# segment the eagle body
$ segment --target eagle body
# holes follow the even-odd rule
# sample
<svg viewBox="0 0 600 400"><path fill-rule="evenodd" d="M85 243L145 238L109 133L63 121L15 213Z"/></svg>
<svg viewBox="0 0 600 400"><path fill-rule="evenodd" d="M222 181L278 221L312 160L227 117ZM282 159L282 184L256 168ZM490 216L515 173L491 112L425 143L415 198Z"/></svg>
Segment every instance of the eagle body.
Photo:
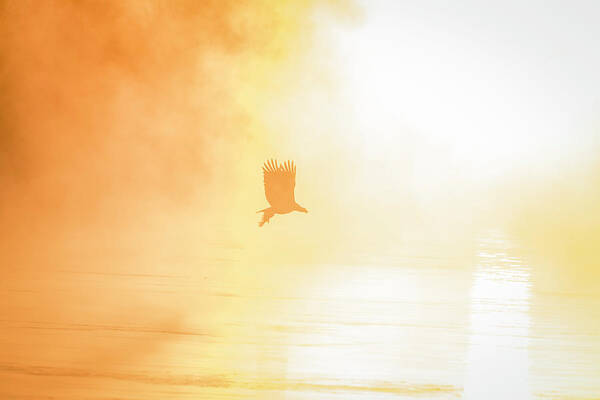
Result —
<svg viewBox="0 0 600 400"><path fill-rule="evenodd" d="M295 200L294 192L295 186L296 167L292 161L287 161L281 165L275 160L269 160L263 164L263 172L265 195L271 207L258 211L258 213L263 212L262 220L260 221L259 226L263 226L265 222L269 222L269 219L276 214L287 214L293 211L308 212L305 208L299 205Z"/></svg>

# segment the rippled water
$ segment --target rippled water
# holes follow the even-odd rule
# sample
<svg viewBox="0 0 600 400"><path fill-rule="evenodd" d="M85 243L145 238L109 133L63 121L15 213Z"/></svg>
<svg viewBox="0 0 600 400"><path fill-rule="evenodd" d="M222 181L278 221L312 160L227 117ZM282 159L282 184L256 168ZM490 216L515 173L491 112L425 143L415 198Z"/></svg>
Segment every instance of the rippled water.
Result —
<svg viewBox="0 0 600 400"><path fill-rule="evenodd" d="M600 397L600 295L536 291L532 267L519 257L509 240L499 232L488 232L479 239L473 265L460 265L463 261L434 256L435 252L396 256L353 265L284 266L258 269L256 276L240 274L240 268L249 268L228 258L205 260L203 270L177 269L181 274L143 274L79 270L65 267L52 274L53 283L35 274L8 276L2 287L10 301L2 315L0 374L0 398L22 399L365 399L429 398L506 399L549 398L591 399ZM43 307L54 295L64 300L62 307ZM95 303L95 298L114 298L114 302ZM138 311L131 304L132 300L142 301Z"/></svg>

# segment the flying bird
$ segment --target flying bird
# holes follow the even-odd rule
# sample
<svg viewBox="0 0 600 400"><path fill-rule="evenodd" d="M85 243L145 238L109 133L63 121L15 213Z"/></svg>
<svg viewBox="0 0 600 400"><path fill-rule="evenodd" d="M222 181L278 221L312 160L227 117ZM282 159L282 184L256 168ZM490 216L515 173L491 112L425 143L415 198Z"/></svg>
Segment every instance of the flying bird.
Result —
<svg viewBox="0 0 600 400"><path fill-rule="evenodd" d="M286 214L295 211L308 212L305 208L296 203L294 194L296 170L296 167L292 161L287 161L282 164L278 164L276 160L269 160L263 164L264 186L266 198L271 207L256 212L258 213L263 212L262 220L260 221L259 226L263 226L265 222L269 222L269 219L276 214Z"/></svg>

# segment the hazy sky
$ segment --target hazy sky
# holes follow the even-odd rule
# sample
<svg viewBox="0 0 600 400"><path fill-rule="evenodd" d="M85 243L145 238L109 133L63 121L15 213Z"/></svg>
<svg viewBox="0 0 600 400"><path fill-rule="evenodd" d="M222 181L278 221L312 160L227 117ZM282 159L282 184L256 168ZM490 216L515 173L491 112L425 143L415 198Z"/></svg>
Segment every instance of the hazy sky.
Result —
<svg viewBox="0 0 600 400"><path fill-rule="evenodd" d="M528 2L428 1L393 1L375 0L362 2L365 15L363 26L337 33L342 48L344 69L350 85L345 88L354 99L364 127L374 132L368 139L376 157L384 146L376 144L395 143L389 136L402 136L403 130L447 147L450 159L469 175L484 179L507 172L517 166L556 172L555 166L565 167L590 151L590 143L597 143L599 123L596 110L599 104L600 82L597 72L600 66L600 52L598 48L600 5L596 2L532 1Z"/></svg>

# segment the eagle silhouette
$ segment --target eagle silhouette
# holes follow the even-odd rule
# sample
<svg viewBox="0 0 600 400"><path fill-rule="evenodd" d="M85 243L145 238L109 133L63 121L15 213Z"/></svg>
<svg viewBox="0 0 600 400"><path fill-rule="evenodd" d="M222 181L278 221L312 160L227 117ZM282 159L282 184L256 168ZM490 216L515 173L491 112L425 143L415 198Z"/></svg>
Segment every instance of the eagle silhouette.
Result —
<svg viewBox="0 0 600 400"><path fill-rule="evenodd" d="M263 212L262 219L258 225L262 227L272 217L276 214L286 214L295 211L308 212L305 208L296 203L294 194L296 170L296 167L292 161L287 161L281 165L275 160L271 160L264 163L263 168L265 196L271 207L260 210L257 213Z"/></svg>

